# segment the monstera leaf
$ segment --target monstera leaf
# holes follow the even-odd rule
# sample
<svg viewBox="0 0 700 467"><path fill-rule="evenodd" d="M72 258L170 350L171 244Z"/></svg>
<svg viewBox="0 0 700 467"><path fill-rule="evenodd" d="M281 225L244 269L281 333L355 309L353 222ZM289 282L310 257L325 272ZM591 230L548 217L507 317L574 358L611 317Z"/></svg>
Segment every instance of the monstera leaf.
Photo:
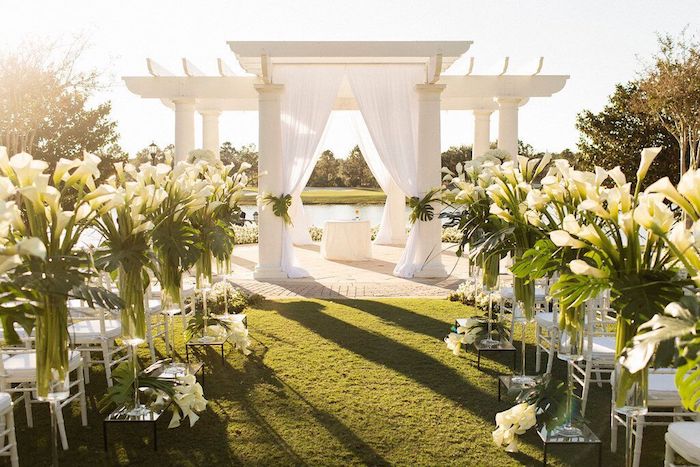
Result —
<svg viewBox="0 0 700 467"><path fill-rule="evenodd" d="M289 215L288 210L292 202L292 196L289 194L284 194L278 197L276 197L270 193L266 193L263 199L264 204L272 206L273 214L278 217L282 218L282 219L286 225L293 225L291 218Z"/></svg>
<svg viewBox="0 0 700 467"><path fill-rule="evenodd" d="M430 203L440 201L440 197L435 195L442 191L439 189L432 189L425 194L422 198L416 197L411 197L409 200L409 206L412 210L409 216L410 223L413 224L419 220L425 222L432 221L434 218L434 208Z"/></svg>

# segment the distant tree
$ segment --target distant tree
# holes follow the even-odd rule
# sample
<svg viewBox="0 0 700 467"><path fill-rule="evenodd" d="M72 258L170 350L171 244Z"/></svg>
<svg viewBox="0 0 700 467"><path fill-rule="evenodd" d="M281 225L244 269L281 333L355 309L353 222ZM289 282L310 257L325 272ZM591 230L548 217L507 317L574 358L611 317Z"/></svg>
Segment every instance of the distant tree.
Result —
<svg viewBox="0 0 700 467"><path fill-rule="evenodd" d="M119 137L115 122L110 119L111 104L107 102L90 107L87 101L100 86L97 71L76 72L76 63L85 49L85 41L76 40L69 48L61 48L53 44L26 44L7 54L0 56L0 145L7 146L9 154L24 151L49 163L51 171L60 158L73 158L81 156L83 151L102 154L103 162L100 168L103 178L113 173L112 163L118 160L124 160L126 156L116 143Z"/></svg>
<svg viewBox="0 0 700 467"><path fill-rule="evenodd" d="M237 148L229 142L224 142L220 148L220 155L221 161L225 164L233 164L237 167L244 163L249 163L251 167L247 172L251 180L250 185L257 186L258 168L258 151L256 145L251 143Z"/></svg>
<svg viewBox="0 0 700 467"><path fill-rule="evenodd" d="M633 109L650 115L669 133L676 139L679 158L679 170L681 175L689 168L697 168L700 157L700 43L686 37L685 32L677 40L670 35L660 36L658 39L660 50L653 58L653 64L643 73L638 85L638 92L633 95Z"/></svg>
<svg viewBox="0 0 700 467"><path fill-rule="evenodd" d="M459 146L451 146L441 154L441 167L446 167L453 171L458 163L463 163L468 160L471 160L472 156L472 146L461 145Z"/></svg>
<svg viewBox="0 0 700 467"><path fill-rule="evenodd" d="M341 177L345 186L352 187L365 187L378 188L379 186L372 174L357 144L351 151L346 159L342 160L340 171Z"/></svg>
<svg viewBox="0 0 700 467"><path fill-rule="evenodd" d="M326 187L333 187L342 186L342 180L340 174L341 161L335 158L333 152L329 150L324 150L321 155L312 173L307 186Z"/></svg>
<svg viewBox="0 0 700 467"><path fill-rule="evenodd" d="M633 103L639 90L639 85L635 80L626 84L618 84L604 109L597 114L586 109L577 115L576 128L581 132L578 147L581 152L579 163L581 169L590 170L596 165L607 169L619 165L629 180L635 180L641 150L646 147L660 146L664 148L650 168L647 179L652 181L667 175L672 181L677 181L679 172L678 144L675 138L652 116L635 108Z"/></svg>

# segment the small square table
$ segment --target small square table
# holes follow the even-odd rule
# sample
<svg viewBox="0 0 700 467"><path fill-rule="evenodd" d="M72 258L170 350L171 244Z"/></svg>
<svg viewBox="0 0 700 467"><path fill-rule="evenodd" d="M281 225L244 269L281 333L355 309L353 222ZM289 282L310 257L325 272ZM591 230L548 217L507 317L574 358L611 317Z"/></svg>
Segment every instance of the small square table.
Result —
<svg viewBox="0 0 700 467"><path fill-rule="evenodd" d="M538 434L544 445L543 450L543 465L547 466L548 445L587 445L598 444L598 466L602 466L602 442L591 430L585 423L577 423L576 426L582 430L582 435L574 437L564 437L547 430L546 426L538 426L537 429Z"/></svg>
<svg viewBox="0 0 700 467"><path fill-rule="evenodd" d="M148 408L148 411L141 415L133 416L129 414L130 408L124 406L120 406L109 414L103 421L103 429L104 451L108 451L108 435L107 426L111 423L135 423L146 424L150 423L152 427L153 450L157 452L157 422L172 402L168 400L165 405L157 409Z"/></svg>
<svg viewBox="0 0 700 467"><path fill-rule="evenodd" d="M517 391L519 392L532 386L529 385L523 385L512 381L512 377L519 375L499 375L497 379L498 391L498 401L500 402L502 399L502 394L501 387L505 388L507 394ZM543 377L540 375L532 375L535 381Z"/></svg>
<svg viewBox="0 0 700 467"><path fill-rule="evenodd" d="M220 347L220 351L222 363L225 363L224 346L227 342L226 338L220 337L206 336L201 337L194 337L186 343L186 360L189 364L189 355L190 347L208 347L206 346L215 347Z"/></svg>
<svg viewBox="0 0 700 467"><path fill-rule="evenodd" d="M186 363L165 363L158 366L150 372L147 372L148 369L145 370L150 376L167 381L172 381L179 377L180 377L190 374L197 376L197 373L201 373L201 381L204 385L204 375L203 368L204 364L201 362L190 362Z"/></svg>
<svg viewBox="0 0 700 467"><path fill-rule="evenodd" d="M477 368L480 369L480 364L481 356L482 352L512 352L513 356L513 370L515 370L516 363L517 357L516 349L509 341L501 339L497 344L491 345L486 345L481 343L481 339L474 341L473 345L477 353Z"/></svg>

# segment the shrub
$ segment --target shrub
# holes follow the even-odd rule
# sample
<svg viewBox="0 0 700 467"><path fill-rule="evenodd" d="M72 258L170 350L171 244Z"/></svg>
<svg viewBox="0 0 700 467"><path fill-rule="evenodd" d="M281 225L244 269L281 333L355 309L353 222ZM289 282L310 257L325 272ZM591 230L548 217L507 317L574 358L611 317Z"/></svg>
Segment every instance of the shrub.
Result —
<svg viewBox="0 0 700 467"><path fill-rule="evenodd" d="M244 226L234 226L235 239L235 243L239 245L248 244L253 244L258 243L258 224L247 224ZM455 227L442 228L442 241L449 243L460 243L462 236L461 231ZM320 227L312 226L309 230L312 241L319 242L322 240L323 229ZM378 225L371 228L371 240L375 239L379 229Z"/></svg>

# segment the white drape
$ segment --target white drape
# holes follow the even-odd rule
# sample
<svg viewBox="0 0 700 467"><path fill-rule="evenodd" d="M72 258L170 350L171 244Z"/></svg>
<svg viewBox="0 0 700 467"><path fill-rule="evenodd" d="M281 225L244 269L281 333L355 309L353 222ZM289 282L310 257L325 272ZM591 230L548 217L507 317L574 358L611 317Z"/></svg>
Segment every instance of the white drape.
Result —
<svg viewBox="0 0 700 467"><path fill-rule="evenodd" d="M424 66L398 65L393 66L381 65L353 65L347 67L347 77L358 105L380 158L392 178L406 196L419 196L417 176L417 137L418 103L415 85L424 82ZM412 277L422 265L416 257L421 221L412 227L403 253L394 270L394 274L400 277Z"/></svg>
<svg viewBox="0 0 700 467"><path fill-rule="evenodd" d="M344 72L343 68L338 66L289 66L275 66L274 75L277 82L284 85L284 92L281 100L282 152L283 193L298 196L308 181L315 163L318 145L332 109ZM293 246L292 227L286 226L283 232L282 259L282 269L291 278L308 276L308 272L296 264ZM290 207L290 213L293 223L296 217Z"/></svg>
<svg viewBox="0 0 700 467"><path fill-rule="evenodd" d="M377 245L389 245L405 242L406 234L405 197L402 191L393 180L389 172L384 165L373 142L366 124L359 112L351 112L351 119L359 144L360 149L371 172L383 191L387 195L380 225L374 241Z"/></svg>

